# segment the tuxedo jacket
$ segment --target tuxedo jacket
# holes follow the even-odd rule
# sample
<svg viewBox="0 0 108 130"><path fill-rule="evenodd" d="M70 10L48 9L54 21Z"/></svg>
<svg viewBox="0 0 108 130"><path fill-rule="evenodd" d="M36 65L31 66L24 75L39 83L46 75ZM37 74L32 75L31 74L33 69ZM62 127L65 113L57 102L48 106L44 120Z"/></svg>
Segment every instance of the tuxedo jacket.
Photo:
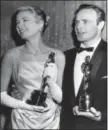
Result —
<svg viewBox="0 0 108 130"><path fill-rule="evenodd" d="M92 67L90 78L91 79L89 83L89 92L91 93L93 101L93 107L95 108L102 113L102 117L101 121L94 121L88 118L81 116L74 116L72 110L75 105L78 105L79 100L79 96L82 92L82 86L81 84L77 95L75 98L74 81L73 73L74 71L74 66L77 50L76 48L64 52L66 57L66 64L64 72L63 85L63 101L62 106L61 121L61 125L60 123L61 129L86 130L93 130L91 129L98 130L106 130L107 124L107 44L105 41L101 40L93 55L91 59Z"/></svg>

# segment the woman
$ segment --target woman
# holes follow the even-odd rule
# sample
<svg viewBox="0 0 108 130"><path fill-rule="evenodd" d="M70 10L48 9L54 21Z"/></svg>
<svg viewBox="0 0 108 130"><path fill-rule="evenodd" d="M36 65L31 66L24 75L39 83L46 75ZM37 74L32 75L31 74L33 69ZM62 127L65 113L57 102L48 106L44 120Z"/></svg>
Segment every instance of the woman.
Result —
<svg viewBox="0 0 108 130"><path fill-rule="evenodd" d="M45 31L47 24L47 18L45 14L42 10L37 7L36 7L27 6L19 8L15 13L16 17L16 30L19 35L25 42L25 44L14 48L9 50L5 55L2 62L1 69L1 104L9 107L12 108L11 120L13 129L59 129L60 113L60 104L62 100L62 92L61 88L62 84L62 79L65 63L65 58L63 53L55 49L50 48L45 45L42 39L43 32ZM44 91L47 93L47 97L45 101L46 106L38 105L31 105L26 101L30 99L31 93L35 90L40 90L42 86L44 77L45 79L46 77L46 86ZM15 90L19 90L17 91L22 94L22 98L13 97L9 95L7 91L9 83L11 76L13 80L15 85ZM55 63L52 65L48 64L46 68L45 66L46 64L49 59L50 52L54 52L55 56Z"/></svg>

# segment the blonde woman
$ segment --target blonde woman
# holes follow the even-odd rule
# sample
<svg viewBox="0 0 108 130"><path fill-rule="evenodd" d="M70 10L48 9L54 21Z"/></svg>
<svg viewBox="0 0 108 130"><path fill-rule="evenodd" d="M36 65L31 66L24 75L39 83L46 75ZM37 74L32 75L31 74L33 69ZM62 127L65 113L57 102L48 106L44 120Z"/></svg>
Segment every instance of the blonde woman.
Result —
<svg viewBox="0 0 108 130"><path fill-rule="evenodd" d="M25 44L11 49L6 53L3 59L1 67L1 104L9 107L12 108L11 119L12 125L12 129L59 129L60 113L60 104L62 100L62 89L61 91L62 83L62 79L65 63L65 59L64 54L60 51L49 47L45 45L43 40L42 37L45 30L47 26L47 18L44 12L44 11L37 7L27 6L23 6L25 7L18 8L14 15L16 16L16 30L18 34L25 42ZM29 100L32 92L35 90L40 90L42 85L43 79L43 78L48 77L46 81L47 86L45 87L45 91L47 95L45 102L46 106L36 105L31 104L27 103L27 100ZM15 89L20 93L23 95L21 99L17 99L19 98L13 96L13 97L8 94L7 89L9 83L11 76L13 80L15 85ZM45 65L48 60L49 56L52 51L55 55L55 63L51 66L47 66L45 69Z"/></svg>

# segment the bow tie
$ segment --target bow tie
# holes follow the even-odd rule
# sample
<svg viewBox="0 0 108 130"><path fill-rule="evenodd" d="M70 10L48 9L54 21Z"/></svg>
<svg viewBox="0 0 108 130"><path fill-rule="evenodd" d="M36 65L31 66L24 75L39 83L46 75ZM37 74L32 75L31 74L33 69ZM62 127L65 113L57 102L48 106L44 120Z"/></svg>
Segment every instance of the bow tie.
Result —
<svg viewBox="0 0 108 130"><path fill-rule="evenodd" d="M89 52L93 51L94 48L93 47L83 48L81 47L77 49L78 54L79 53L83 51L89 51Z"/></svg>

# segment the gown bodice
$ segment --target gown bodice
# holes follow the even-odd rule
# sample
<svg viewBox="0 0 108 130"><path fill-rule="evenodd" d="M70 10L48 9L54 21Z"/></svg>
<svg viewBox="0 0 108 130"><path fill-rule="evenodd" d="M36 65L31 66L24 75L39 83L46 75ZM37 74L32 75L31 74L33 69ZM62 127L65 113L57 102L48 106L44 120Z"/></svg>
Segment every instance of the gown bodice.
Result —
<svg viewBox="0 0 108 130"><path fill-rule="evenodd" d="M21 100L26 101L29 97L30 99L31 92L34 90L39 90L41 89L42 81L42 77L44 69L44 66L48 58L48 54L49 56L50 52L45 53L38 56L37 56L33 54L29 54L21 51L20 49L21 48L17 49L13 52L14 61L13 59L13 70L12 77L15 84L15 87L17 87L17 89L23 93L23 99ZM30 111L22 109L13 109L12 112L11 116L12 126L13 129L57 129L59 128L60 116L60 108L52 99L52 97L50 92L47 88L47 96L46 101L47 107L50 109L46 112Z"/></svg>

